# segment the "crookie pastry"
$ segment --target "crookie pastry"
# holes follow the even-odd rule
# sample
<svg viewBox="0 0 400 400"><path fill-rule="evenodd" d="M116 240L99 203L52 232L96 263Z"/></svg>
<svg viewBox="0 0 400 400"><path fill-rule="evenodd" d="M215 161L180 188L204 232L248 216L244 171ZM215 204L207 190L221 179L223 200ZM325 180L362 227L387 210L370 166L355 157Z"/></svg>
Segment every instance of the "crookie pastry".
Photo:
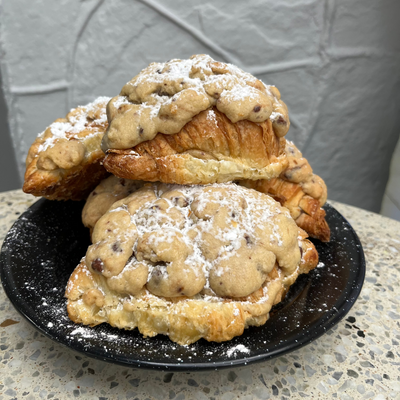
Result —
<svg viewBox="0 0 400 400"><path fill-rule="evenodd" d="M36 138L29 150L26 162L26 169L23 187L24 192L54 200L83 200L103 178L108 175L101 163L104 157L100 144L105 131L108 125L106 114L106 106L110 98L106 97L100 97L93 102L73 109L63 118L58 119Z"/></svg>
<svg viewBox="0 0 400 400"><path fill-rule="evenodd" d="M214 61L210 56L196 55L187 60L172 60L166 63L153 63L124 86L119 96L113 97L107 107L109 125L102 142L102 148L107 155L104 161L105 168L114 175L133 180L160 181L168 183L189 184L203 184L231 181L235 179L269 179L279 176L287 164L285 153L285 136L290 126L287 108L280 98L278 88L267 86L251 75L232 65Z"/></svg>
<svg viewBox="0 0 400 400"><path fill-rule="evenodd" d="M82 213L82 222L90 231L92 243L69 279L65 293L68 313L72 321L92 326L104 323L123 329L138 329L146 338L161 334L182 345L193 343L200 339L221 342L242 334L245 328L262 325L268 320L271 307L280 302L300 274L308 273L318 265L318 253L306 234L324 241L329 240L329 231L322 206L326 200L326 187L322 179L312 173L310 165L294 145L284 139L290 125L287 108L276 87L266 85L253 76L230 64L217 62L207 55L196 55L187 60L174 59L164 63L152 63L124 86L119 95L112 98L101 97L89 104L72 109L65 118L57 120L39 135L29 150L23 191L54 200L86 200Z"/></svg>
<svg viewBox="0 0 400 400"><path fill-rule="evenodd" d="M327 189L323 180L312 172L311 166L294 144L287 140L285 150L288 160L288 165L278 178L274 178L270 180L249 180L239 181L239 184L262 192L271 196L290 211L291 215L299 227L306 231L312 237L327 243L330 239L330 230L325 218L326 212L321 208L327 200Z"/></svg>
<svg viewBox="0 0 400 400"><path fill-rule="evenodd" d="M202 338L211 341L225 341L242 334L248 326L264 324L268 320L271 307L280 301L299 274L308 272L318 264L318 256L313 244L306 239L306 234L295 224L288 211L268 196L256 191L232 184L218 184L203 186L184 186L159 184L144 184L141 189L118 201L97 221L92 234L93 243L68 282L66 293L69 316L74 322L95 325L106 322L115 327L127 329L137 328L144 336L167 335L178 344L190 344Z"/></svg>

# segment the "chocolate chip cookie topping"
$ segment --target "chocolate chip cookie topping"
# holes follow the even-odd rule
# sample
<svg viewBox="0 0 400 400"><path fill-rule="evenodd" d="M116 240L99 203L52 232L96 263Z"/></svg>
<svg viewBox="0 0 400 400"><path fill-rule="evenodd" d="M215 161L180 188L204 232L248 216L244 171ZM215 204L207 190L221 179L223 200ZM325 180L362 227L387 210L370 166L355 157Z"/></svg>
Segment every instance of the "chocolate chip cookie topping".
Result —
<svg viewBox="0 0 400 400"><path fill-rule="evenodd" d="M38 169L47 170L53 170L59 168L67 169L78 165L84 158L89 156L91 151L98 151L100 142L105 130L108 125L106 113L106 106L110 98L108 97L99 97L95 101L84 106L77 107L69 112L66 117L58 119L54 122L43 132L38 135L38 144L37 153L39 156L37 164ZM31 161L28 155L27 163Z"/></svg>
<svg viewBox="0 0 400 400"><path fill-rule="evenodd" d="M120 95L113 98L107 108L109 127L103 139L102 145L103 151L110 149L127 149L154 138L157 133L172 134L179 132L187 122L202 111L214 106L228 117L234 123L244 119L257 123L262 122L270 118L277 136L282 137L287 133L290 124L286 105L280 99L280 93L276 87L268 86L250 74L233 65L215 61L207 55L196 55L187 60L175 59L165 63L152 63L122 88Z"/></svg>
<svg viewBox="0 0 400 400"><path fill-rule="evenodd" d="M296 274L301 258L298 240L298 228L287 211L271 198L255 191L232 184L217 184L206 186L186 186L159 184L148 184L127 197L115 203L105 215L99 219L93 230L93 245L89 247L86 256L86 264L93 273L101 274L105 278L110 289L121 294L135 296L145 288L153 295L171 298L201 295L216 299L223 297L237 298L250 295L261 288L272 269L277 265L284 276Z"/></svg>

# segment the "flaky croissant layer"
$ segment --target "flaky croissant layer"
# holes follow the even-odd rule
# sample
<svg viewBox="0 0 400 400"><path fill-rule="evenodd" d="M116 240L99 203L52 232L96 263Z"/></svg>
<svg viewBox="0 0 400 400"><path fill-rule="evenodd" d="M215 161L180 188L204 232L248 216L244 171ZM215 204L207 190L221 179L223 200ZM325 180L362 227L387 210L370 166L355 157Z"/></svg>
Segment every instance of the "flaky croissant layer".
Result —
<svg viewBox="0 0 400 400"><path fill-rule="evenodd" d="M240 121L234 124L222 113L214 108L209 108L194 117L179 133L172 135L159 134L152 140L144 142L129 150L109 150L104 161L105 168L111 173L119 177L134 180L159 181L167 183L190 184L203 184L227 182L239 179L271 179L278 176L287 167L287 158L285 152L285 139L279 137L275 134L270 120L260 123L255 123L248 121Z"/></svg>

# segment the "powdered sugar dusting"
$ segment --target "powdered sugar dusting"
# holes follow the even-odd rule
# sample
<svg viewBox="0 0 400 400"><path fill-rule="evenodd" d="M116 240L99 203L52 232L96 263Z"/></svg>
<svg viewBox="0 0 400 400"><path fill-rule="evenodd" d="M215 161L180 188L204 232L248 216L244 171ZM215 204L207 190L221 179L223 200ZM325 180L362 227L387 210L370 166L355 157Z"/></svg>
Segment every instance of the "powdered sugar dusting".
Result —
<svg viewBox="0 0 400 400"><path fill-rule="evenodd" d="M280 116L282 119L283 115L283 114L279 112L272 112L270 116L271 121L279 120L278 119Z"/></svg>
<svg viewBox="0 0 400 400"><path fill-rule="evenodd" d="M214 297L217 302L224 296L243 297L249 295L263 284L266 275L259 275L260 259L266 274L275 266L275 259L281 268L290 275L300 262L300 253L297 243L298 229L290 217L289 213L270 197L244 187L228 183L202 186L189 186L158 184L147 184L141 189L140 196L135 192L123 200L97 223L94 233L108 228L108 220L115 220L112 214L128 213L134 230L132 251L126 253L127 265L117 277L122 280L128 266L134 268L135 263L145 264L147 269L147 289L154 294L168 297L177 295L166 288L160 289L160 279L166 282L180 280L180 294L193 297L198 294ZM101 252L97 253L97 249L116 247L116 256L122 255L117 244L122 236L127 237L123 227L116 226L112 234L101 235L103 242L94 243L89 249L87 255L92 260L103 257ZM230 270L246 264L246 273L254 281L248 286L239 283L231 286ZM154 199L137 206L137 199L141 196ZM290 235L285 220L293 224ZM182 277L178 271L183 271ZM191 281L190 275L196 281Z"/></svg>
<svg viewBox="0 0 400 400"><path fill-rule="evenodd" d="M217 123L216 114L215 114L214 110L210 110L207 114L207 120L214 122L216 125Z"/></svg>
<svg viewBox="0 0 400 400"><path fill-rule="evenodd" d="M57 140L62 139L79 138L79 134L86 129L93 132L85 136L86 137L98 134L98 130L97 127L103 125L107 122L106 107L107 104L110 99L109 97L99 97L93 102L72 110L67 116L67 120L63 122L54 122L43 132L39 134L39 137L47 137L45 141L39 147L38 152L43 152L48 148L54 146Z"/></svg>
<svg viewBox="0 0 400 400"><path fill-rule="evenodd" d="M214 107L227 116L233 123L246 119L253 122L260 123L268 119L273 112L279 112L285 122L286 130L281 127L279 136L286 134L289 125L287 113L276 92L253 76L230 64L215 61L207 55L196 55L187 60L174 59L164 63L152 63L124 86L119 95L110 100L110 126L103 139L102 147L105 152L109 149L129 149L144 141L152 140L159 132L165 134L174 134L180 131L186 123L202 111ZM121 104L128 105L120 110Z"/></svg>
<svg viewBox="0 0 400 400"><path fill-rule="evenodd" d="M118 109L121 105L128 104L130 104L127 98L128 97L122 96L117 96L115 99L114 103L114 107Z"/></svg>

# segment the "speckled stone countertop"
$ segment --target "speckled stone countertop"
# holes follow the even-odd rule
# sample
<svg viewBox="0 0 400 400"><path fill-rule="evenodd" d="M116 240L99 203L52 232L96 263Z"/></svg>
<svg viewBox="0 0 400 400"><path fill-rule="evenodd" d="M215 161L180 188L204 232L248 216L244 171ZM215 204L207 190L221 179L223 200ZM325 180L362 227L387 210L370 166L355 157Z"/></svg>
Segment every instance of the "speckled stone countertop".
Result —
<svg viewBox="0 0 400 400"><path fill-rule="evenodd" d="M334 202L330 203L348 219L360 238L364 249L367 265L366 279L360 296L349 313L338 325L310 344L284 356L263 362L230 369L196 372L164 372L123 367L92 359L55 343L34 329L13 307L0 286L0 399L68 399L78 397L93 399L235 399L276 399L301 398L324 399L400 399L400 296L397 288L400 284L400 223L366 211ZM36 200L18 190L0 194L0 243L16 219Z"/></svg>

